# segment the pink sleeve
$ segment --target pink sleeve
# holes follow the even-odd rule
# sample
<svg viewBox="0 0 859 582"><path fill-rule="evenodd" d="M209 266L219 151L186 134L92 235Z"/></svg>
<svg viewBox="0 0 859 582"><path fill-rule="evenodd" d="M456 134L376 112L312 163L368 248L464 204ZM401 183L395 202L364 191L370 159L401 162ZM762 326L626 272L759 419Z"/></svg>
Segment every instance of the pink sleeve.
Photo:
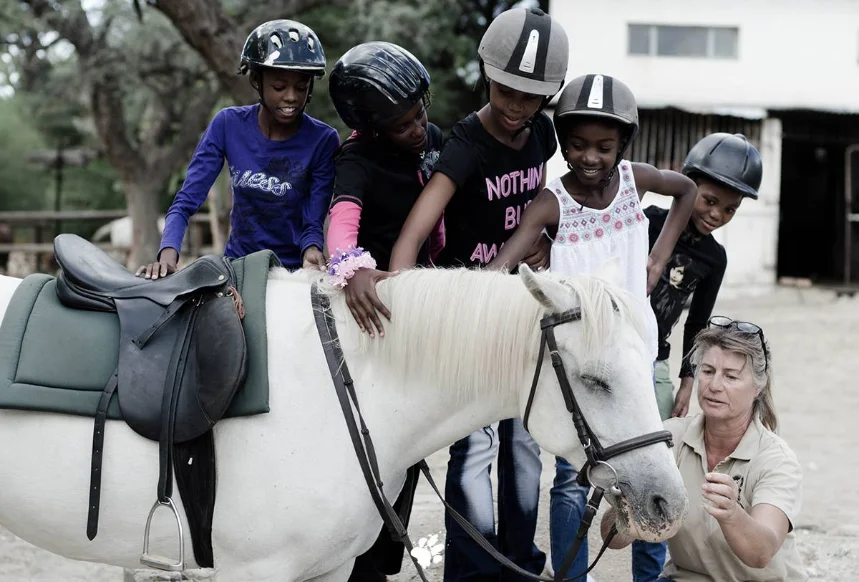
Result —
<svg viewBox="0 0 859 582"><path fill-rule="evenodd" d="M344 251L351 246L357 246L358 231L362 208L354 202L342 201L335 204L330 211L330 219L326 243L329 255L333 256L338 253L337 249Z"/></svg>
<svg viewBox="0 0 859 582"><path fill-rule="evenodd" d="M444 221L444 215L443 213L439 220L434 227L429 238L429 248L430 258L433 262L445 246L446 241L446 237Z"/></svg>

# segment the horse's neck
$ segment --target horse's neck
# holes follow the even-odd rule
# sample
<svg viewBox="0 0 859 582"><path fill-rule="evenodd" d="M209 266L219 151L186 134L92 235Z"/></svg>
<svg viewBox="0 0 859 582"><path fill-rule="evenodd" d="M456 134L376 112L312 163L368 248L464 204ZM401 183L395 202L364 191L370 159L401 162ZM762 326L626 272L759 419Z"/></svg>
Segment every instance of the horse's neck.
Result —
<svg viewBox="0 0 859 582"><path fill-rule="evenodd" d="M346 362L352 372L363 411L375 417L367 422L374 434L381 431L406 460L415 462L485 426L502 419L519 416L520 397L533 369L539 334L539 309L518 278L467 274L476 277L466 283L469 293L441 297L424 296L416 302L423 307L393 304L394 321L389 324L389 335L371 342L402 342L403 349L386 354L360 335L343 301L334 301ZM458 320L442 306L456 300L457 314L479 314L479 321ZM440 275L436 273L416 280L436 284ZM420 321L403 322L421 311ZM519 316L516 305L522 305L526 313ZM497 314L498 320L494 321L488 314ZM449 324L434 328L443 320Z"/></svg>
<svg viewBox="0 0 859 582"><path fill-rule="evenodd" d="M498 390L475 391L462 398L441 386L435 386L417 379L409 385L380 380L377 368L357 362L349 367L353 372L360 405L375 442L384 442L397 462L402 462L405 468L472 433L501 419L519 416L518 391L512 385L505 393Z"/></svg>

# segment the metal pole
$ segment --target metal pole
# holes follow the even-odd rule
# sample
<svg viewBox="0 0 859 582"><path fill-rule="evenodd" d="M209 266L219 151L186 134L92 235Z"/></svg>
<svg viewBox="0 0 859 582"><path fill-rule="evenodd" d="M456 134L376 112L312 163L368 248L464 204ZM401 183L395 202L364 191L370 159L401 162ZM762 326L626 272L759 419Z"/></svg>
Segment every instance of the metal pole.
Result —
<svg viewBox="0 0 859 582"><path fill-rule="evenodd" d="M845 155L845 209L844 262L843 268L844 274L844 284L848 286L851 282L852 254L852 223L859 220L859 214L853 214L852 154L859 150L859 144L852 144L846 148Z"/></svg>

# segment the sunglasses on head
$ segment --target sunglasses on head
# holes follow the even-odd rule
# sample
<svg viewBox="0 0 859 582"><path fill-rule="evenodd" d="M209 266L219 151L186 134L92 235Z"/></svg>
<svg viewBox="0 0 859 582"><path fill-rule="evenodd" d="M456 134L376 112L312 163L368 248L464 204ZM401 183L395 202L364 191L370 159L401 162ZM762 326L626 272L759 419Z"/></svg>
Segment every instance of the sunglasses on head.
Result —
<svg viewBox="0 0 859 582"><path fill-rule="evenodd" d="M716 327L728 329L732 328L742 333L747 333L757 335L760 339L762 349L764 354L765 362L765 371L768 371L768 353L763 331L759 326L754 323L734 320L725 316L713 316L708 321L708 327Z"/></svg>

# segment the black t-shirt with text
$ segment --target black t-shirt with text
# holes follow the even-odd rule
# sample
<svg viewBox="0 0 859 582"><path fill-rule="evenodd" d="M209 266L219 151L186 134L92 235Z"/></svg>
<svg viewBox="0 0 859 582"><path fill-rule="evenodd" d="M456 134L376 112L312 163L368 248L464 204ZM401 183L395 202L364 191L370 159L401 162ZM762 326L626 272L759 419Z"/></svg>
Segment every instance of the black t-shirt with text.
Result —
<svg viewBox="0 0 859 582"><path fill-rule="evenodd" d="M369 251L377 263L377 269L388 270L392 250L408 215L430 177L440 154L443 138L441 130L431 122L427 124L428 140L423 156L394 149L383 142L352 138L346 141L335 156L336 173L332 206L340 202L353 202L362 208L358 234L358 245ZM429 257L428 244L424 244L418 256L418 264L427 264Z"/></svg>
<svg viewBox="0 0 859 582"><path fill-rule="evenodd" d="M683 358L679 378L689 377L693 375L692 367L688 357L692 348L695 336L705 327L714 307L727 265L727 258L725 250L712 235L699 235L690 222L676 243L670 259L650 297L651 304L657 320L659 336L659 360L668 359L670 352L668 338L681 315L689 296L693 295L689 313L685 324L683 342ZM649 221L649 242L651 251L664 225L669 210L651 206L643 210Z"/></svg>
<svg viewBox="0 0 859 582"><path fill-rule="evenodd" d="M523 211L540 190L545 164L558 148L552 123L546 114L542 113L535 118L527 144L519 151L499 141L484 128L475 112L456 124L445 142L435 170L448 176L457 186L457 190L445 210L446 246L435 262L441 266L481 266L491 261L518 226Z"/></svg>

